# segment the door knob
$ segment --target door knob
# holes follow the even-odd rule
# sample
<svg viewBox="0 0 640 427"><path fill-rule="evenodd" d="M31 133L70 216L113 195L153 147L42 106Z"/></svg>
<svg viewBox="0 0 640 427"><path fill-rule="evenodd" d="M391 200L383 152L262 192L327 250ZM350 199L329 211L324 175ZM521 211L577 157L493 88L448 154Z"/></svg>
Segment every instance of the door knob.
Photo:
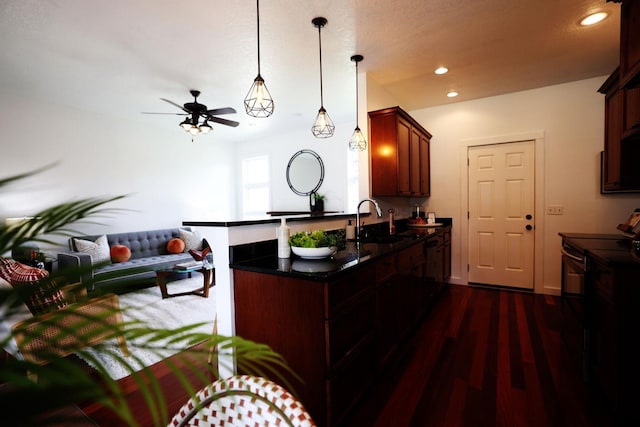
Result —
<svg viewBox="0 0 640 427"><path fill-rule="evenodd" d="M533 229L532 225L528 224L527 224L525 228L528 230L532 230Z"/></svg>
<svg viewBox="0 0 640 427"><path fill-rule="evenodd" d="M531 220L532 219L532 215L531 214L527 214L525 218L528 220Z"/></svg>

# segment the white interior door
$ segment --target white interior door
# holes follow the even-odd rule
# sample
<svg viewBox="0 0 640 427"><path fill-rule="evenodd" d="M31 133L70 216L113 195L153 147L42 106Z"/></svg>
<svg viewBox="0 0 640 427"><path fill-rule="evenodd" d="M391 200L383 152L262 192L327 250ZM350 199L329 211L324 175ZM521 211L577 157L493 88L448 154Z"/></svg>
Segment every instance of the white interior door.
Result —
<svg viewBox="0 0 640 427"><path fill-rule="evenodd" d="M523 141L510 143L468 147L469 252L468 257L469 263L468 282L475 283L530 289L534 288L534 235L535 231L534 210L535 141Z"/></svg>

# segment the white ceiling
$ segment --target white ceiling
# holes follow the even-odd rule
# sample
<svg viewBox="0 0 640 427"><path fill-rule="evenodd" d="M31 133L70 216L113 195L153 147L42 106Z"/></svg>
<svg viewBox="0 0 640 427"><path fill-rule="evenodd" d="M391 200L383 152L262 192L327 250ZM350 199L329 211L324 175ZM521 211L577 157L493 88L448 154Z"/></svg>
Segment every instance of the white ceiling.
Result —
<svg viewBox="0 0 640 427"><path fill-rule="evenodd" d="M161 115L145 115L140 112L177 112L158 98L165 97L179 104L190 102L189 88L203 91L199 101L211 108L233 106L239 113L223 117L241 122L238 128L215 126L214 139L239 141L258 137L260 133L310 127L320 105L318 49L318 31L310 22L316 16L325 16L329 22L322 30L324 105L336 124L355 119L355 69L350 57L357 52L365 57L358 68L399 100L398 104L409 110L513 92L609 74L618 65L619 4L595 0L263 0L260 4L261 40L261 72L274 99L276 111L269 119L253 119L245 114L241 103L257 73L256 8L255 0L115 0L1 0L0 11L0 85L5 89L90 112L110 115L173 129L181 118ZM610 12L609 19L589 29L576 24L586 13L603 10ZM433 70L443 64L451 70L444 76L434 75ZM461 94L453 100L444 96L450 88Z"/></svg>

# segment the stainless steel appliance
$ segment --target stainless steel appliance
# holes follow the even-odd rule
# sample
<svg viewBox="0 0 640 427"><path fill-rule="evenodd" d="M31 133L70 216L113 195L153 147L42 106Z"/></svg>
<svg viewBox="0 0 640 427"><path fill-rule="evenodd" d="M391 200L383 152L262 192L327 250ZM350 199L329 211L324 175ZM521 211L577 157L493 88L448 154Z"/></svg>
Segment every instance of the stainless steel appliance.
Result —
<svg viewBox="0 0 640 427"><path fill-rule="evenodd" d="M564 320L562 331L562 336L571 357L581 373L584 381L588 381L589 363L589 319L587 307L588 299L588 285L585 280L586 274L589 267L587 254L588 250L603 249L617 250L625 247L624 237L619 234L595 234L559 233L562 238L562 250L561 307Z"/></svg>

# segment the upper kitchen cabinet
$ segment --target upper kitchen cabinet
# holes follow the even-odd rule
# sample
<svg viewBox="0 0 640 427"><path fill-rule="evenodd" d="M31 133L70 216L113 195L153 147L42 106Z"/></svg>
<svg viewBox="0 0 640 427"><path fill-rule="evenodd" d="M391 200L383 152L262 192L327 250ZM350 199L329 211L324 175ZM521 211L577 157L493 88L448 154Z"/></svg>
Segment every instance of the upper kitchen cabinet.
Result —
<svg viewBox="0 0 640 427"><path fill-rule="evenodd" d="M640 30L640 1L622 1L621 12L620 65L598 91L605 94L605 135L604 154L602 170L602 190L607 193L628 192L640 192L640 170L636 163L640 155Z"/></svg>
<svg viewBox="0 0 640 427"><path fill-rule="evenodd" d="M640 1L627 0L622 2L621 7L620 48L621 50L620 61L621 83L622 87L640 87Z"/></svg>
<svg viewBox="0 0 640 427"><path fill-rule="evenodd" d="M369 112L369 126L371 165L372 189L372 196L391 196L424 197L430 196L430 142L432 135L399 106L380 110Z"/></svg>

